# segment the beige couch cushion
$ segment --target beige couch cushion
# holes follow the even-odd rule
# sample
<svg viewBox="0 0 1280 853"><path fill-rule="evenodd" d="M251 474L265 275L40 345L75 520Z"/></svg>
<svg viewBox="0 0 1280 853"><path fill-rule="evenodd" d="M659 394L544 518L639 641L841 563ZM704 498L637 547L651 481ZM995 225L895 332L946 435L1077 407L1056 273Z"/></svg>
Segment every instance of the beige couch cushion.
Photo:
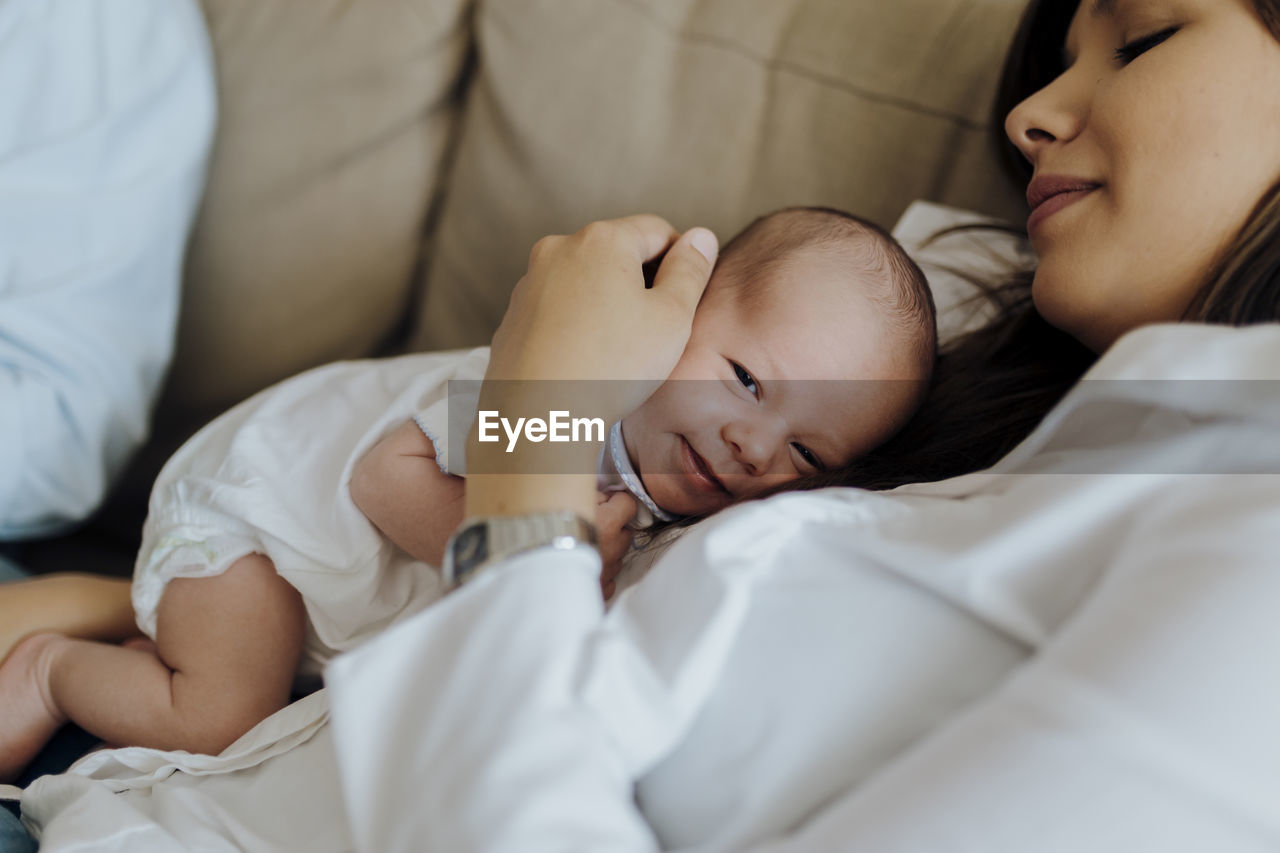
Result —
<svg viewBox="0 0 1280 853"><path fill-rule="evenodd" d="M207 193L190 250L177 354L162 413L165 419L200 421L274 381L329 360L369 355L405 315L425 212L456 113L455 89L471 43L467 0L203 0L217 59L220 117Z"/></svg>
<svg viewBox="0 0 1280 853"><path fill-rule="evenodd" d="M454 138L461 98L457 90L472 48L469 0L202 0L215 52L220 113L206 194L190 244L175 359L155 416L153 436L134 461L94 525L136 541L152 481L163 463L197 427L252 393L298 372L333 360L374 355L391 335L402 340L424 223L445 155Z"/></svg>
<svg viewBox="0 0 1280 853"><path fill-rule="evenodd" d="M634 0L483 0L478 7L479 74L470 89L459 149L423 283L427 293L411 345L425 350L484 342L496 326L533 242L545 233L568 232L595 218L647 210L660 213L681 228L705 223L725 238L761 212L792 203L841 206L891 226L912 199L923 198L1012 218L1024 215L1019 191L997 170L987 117L1001 63L1023 0Z"/></svg>

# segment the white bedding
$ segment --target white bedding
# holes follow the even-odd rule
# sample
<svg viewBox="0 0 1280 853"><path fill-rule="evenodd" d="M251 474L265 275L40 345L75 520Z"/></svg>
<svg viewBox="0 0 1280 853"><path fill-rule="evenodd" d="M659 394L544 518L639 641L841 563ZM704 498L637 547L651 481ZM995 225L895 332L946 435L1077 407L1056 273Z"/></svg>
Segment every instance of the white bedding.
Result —
<svg viewBox="0 0 1280 853"><path fill-rule="evenodd" d="M420 851L653 850L937 851L1259 851L1280 848L1280 684L1273 667L1280 654L1280 572L1280 402L1271 382L1247 386L1210 379L1280 380L1280 326L1227 330L1187 325L1144 329L1119 342L1072 394L1031 438L993 471L880 495L843 491L785 496L726 512L677 544L645 580L602 614L593 560L538 552L500 569L332 664L330 688L308 701L332 704L333 722L299 730L294 748L235 774L164 776L162 756L91 755L67 775L39 780L22 795L49 851L187 849ZM288 724L289 708L267 724Z"/></svg>

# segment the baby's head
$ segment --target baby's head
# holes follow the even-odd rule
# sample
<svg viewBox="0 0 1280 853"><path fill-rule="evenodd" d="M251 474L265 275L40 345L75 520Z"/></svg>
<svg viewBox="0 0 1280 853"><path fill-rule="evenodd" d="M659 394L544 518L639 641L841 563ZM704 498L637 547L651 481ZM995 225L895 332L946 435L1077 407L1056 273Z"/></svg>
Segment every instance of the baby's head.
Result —
<svg viewBox="0 0 1280 853"><path fill-rule="evenodd" d="M694 318L690 340L670 377L642 406L623 420L623 438L630 458L654 502L673 514L698 517L805 475L842 467L883 442L905 423L920 402L933 367L936 347L934 307L924 275L892 237L876 226L845 213L823 208L789 208L759 218L725 245Z"/></svg>

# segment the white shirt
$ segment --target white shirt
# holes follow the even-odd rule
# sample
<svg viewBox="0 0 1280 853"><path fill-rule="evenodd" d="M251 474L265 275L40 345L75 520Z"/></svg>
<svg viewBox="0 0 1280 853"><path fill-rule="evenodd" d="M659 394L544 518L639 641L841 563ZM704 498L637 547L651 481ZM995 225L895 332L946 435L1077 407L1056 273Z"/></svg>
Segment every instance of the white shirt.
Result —
<svg viewBox="0 0 1280 853"><path fill-rule="evenodd" d="M1121 340L1025 442L990 472L878 494L847 490L792 494L736 507L696 526L604 614L593 554L532 552L490 569L462 590L330 664L328 688L266 720L218 759L127 748L89 755L63 776L39 779L21 795L24 816L41 832L42 850L501 851L696 851L1064 853L1258 853L1280 849L1280 619L1280 523L1280 325L1237 330L1186 325L1144 329Z"/></svg>
<svg viewBox="0 0 1280 853"><path fill-rule="evenodd" d="M115 476L147 434L150 409L172 352L184 246L200 194L215 122L215 96L211 56L200 8L191 0L0 0L0 541L48 534L92 512Z"/></svg>
<svg viewBox="0 0 1280 853"><path fill-rule="evenodd" d="M331 665L328 675L335 743L353 839L360 851L519 851L966 851L1258 851L1280 849L1280 618L1280 395L1273 380L1280 378L1280 326L1227 330L1187 325L1141 329L1116 345L1028 440L992 471L878 495L846 490L785 496L728 510L686 537L606 615L594 590L598 563L591 553L533 552L494 568L464 590Z"/></svg>

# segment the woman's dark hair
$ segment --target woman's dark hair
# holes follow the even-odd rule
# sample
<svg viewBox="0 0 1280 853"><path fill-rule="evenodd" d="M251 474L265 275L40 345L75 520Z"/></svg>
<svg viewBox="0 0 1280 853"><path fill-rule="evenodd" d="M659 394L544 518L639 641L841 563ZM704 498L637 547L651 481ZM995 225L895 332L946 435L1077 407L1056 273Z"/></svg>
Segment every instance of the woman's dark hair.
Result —
<svg viewBox="0 0 1280 853"><path fill-rule="evenodd" d="M788 489L844 485L883 490L907 483L933 481L989 467L1025 438L1096 359L1092 352L1042 319L1031 302L1032 269L999 284L974 282L982 296L996 305L996 318L987 325L942 347L928 397L913 420L891 440L843 470L786 484ZM1242 230L1218 259L1184 316L1184 320L1240 326L1280 320L1280 183L1265 192ZM992 118L994 128L1001 128L1008 113L1018 104L1053 81L1062 72L1061 49L1078 3L1061 0L1032 0L1023 16L1004 67ZM1023 185L1031 178L1031 167L1003 133L995 134L1003 167ZM1280 0L1253 0L1257 14L1273 35L1280 42Z"/></svg>

